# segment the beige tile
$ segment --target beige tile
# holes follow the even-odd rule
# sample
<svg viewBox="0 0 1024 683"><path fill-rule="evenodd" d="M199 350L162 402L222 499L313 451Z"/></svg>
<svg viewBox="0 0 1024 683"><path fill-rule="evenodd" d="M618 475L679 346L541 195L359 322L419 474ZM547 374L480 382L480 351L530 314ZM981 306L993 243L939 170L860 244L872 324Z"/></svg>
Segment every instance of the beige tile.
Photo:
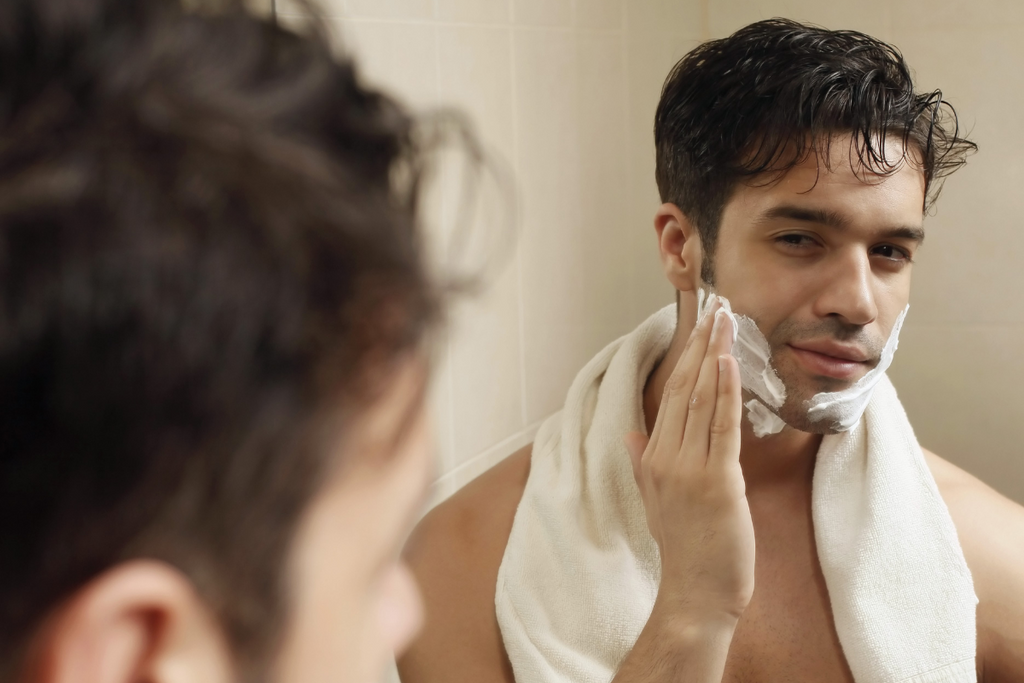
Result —
<svg viewBox="0 0 1024 683"><path fill-rule="evenodd" d="M353 17L376 19L420 20L434 19L434 0L345 0L348 15Z"/></svg>
<svg viewBox="0 0 1024 683"><path fill-rule="evenodd" d="M673 290L664 277L658 258L656 238L653 227L653 216L660 203L654 177L655 168L653 130L654 116L664 79L677 61L700 42L700 8L697 2L686 3L663 0L631 0L627 5L628 45L628 85L627 160L628 177L625 228L631 238L626 255L630 301L630 326L636 326L651 313L674 300Z"/></svg>
<svg viewBox="0 0 1024 683"><path fill-rule="evenodd" d="M338 21L342 40L355 55L361 66L361 71L367 81L387 90L403 101L415 107L423 107L437 104L437 50L434 27L426 24L409 24L355 20Z"/></svg>
<svg viewBox="0 0 1024 683"><path fill-rule="evenodd" d="M456 296L452 302L447 353L450 409L449 413L450 437L442 471L448 473L469 458L522 428L522 379L519 335L520 327L517 268L514 259L515 236L505 221L507 208L499 203L489 183L481 185L467 193L464 186L465 156L456 147L444 155L428 196L438 223L429 235L435 262L444 276L465 275L474 277L481 289Z"/></svg>
<svg viewBox="0 0 1024 683"><path fill-rule="evenodd" d="M571 0L513 0L513 19L516 24L536 26L569 26L572 22L572 5Z"/></svg>
<svg viewBox="0 0 1024 683"><path fill-rule="evenodd" d="M444 271L480 275L484 290L459 302L454 312L451 349L454 465L462 463L523 427L518 264L515 260L515 239L509 219L514 206L502 200L507 199L493 177L468 168L457 149L446 155L441 178L441 229L433 233L447 259ZM500 165L513 154L514 128L509 29L476 26L438 27L439 100L467 111L488 148L494 164ZM467 192L466 180L478 181Z"/></svg>
<svg viewBox="0 0 1024 683"><path fill-rule="evenodd" d="M1024 250L1024 232L1019 227L1019 218L1024 212L1024 200L1019 189L1024 181L1024 132L1019 124L1019 112L1024 106L1024 77L1017 65L1024 62L1024 46L1014 29L973 29L956 31L934 30L902 33L898 41L912 67L917 71L921 89L940 88L961 115L961 127L980 145L980 152L969 160L967 166L950 177L932 215L926 220L927 240L915 266L912 316L917 323L1024 323L1024 303L1018 295L1024 283L1020 265Z"/></svg>
<svg viewBox="0 0 1024 683"><path fill-rule="evenodd" d="M626 21L630 34L641 41L645 38L652 42L667 42L672 46L700 38L702 34L703 0L629 0L626 4Z"/></svg>
<svg viewBox="0 0 1024 683"><path fill-rule="evenodd" d="M446 192L450 193L442 178L450 162L450 158L455 152L434 152L428 169L421 181L419 210L421 227L423 231L426 257L431 272L438 278L447 278L451 275L448 270L451 264L450 250L452 227L448 215L449 205L453 200L451 196L445 196Z"/></svg>
<svg viewBox="0 0 1024 683"><path fill-rule="evenodd" d="M965 28L957 29L899 30L894 40L914 72L918 86L922 89L940 88L946 97L964 111L968 126L976 121L978 126L991 126L995 117L1002 129L1018 119L1015 107L1024 96L1017 91L1024 80L1018 62L1024 54L1024 47L1017 29L1005 27L1001 28Z"/></svg>
<svg viewBox="0 0 1024 683"><path fill-rule="evenodd" d="M665 80L676 63L690 51L699 45L700 41L696 34L687 37L662 33L653 33L644 29L635 29L631 23L627 38L628 70L627 75L631 148L634 153L640 155L644 169L649 168L652 175L643 177L644 183L653 183L653 128L655 112Z"/></svg>
<svg viewBox="0 0 1024 683"><path fill-rule="evenodd" d="M527 420L528 424L560 408L571 380L587 359L585 332L585 262L580 207L580 153L577 132L578 123L576 55L572 36L561 32L517 30L514 35L519 149L518 166L522 208L523 318Z"/></svg>
<svg viewBox="0 0 1024 683"><path fill-rule="evenodd" d="M271 0L274 4L277 14L285 16L308 16L310 4L313 8L313 11L324 17L333 18L345 17L348 13L347 6L348 0L310 0L310 2L303 2L299 0Z"/></svg>
<svg viewBox="0 0 1024 683"><path fill-rule="evenodd" d="M623 0L576 0L574 7L574 25L585 28L606 29L621 29L623 25L623 18L624 4Z"/></svg>
<svg viewBox="0 0 1024 683"><path fill-rule="evenodd" d="M452 378L451 363L448 340L443 338L433 360L433 371L427 397L436 448L437 471L440 476L453 470L456 465L454 453L454 432L452 396Z"/></svg>
<svg viewBox="0 0 1024 683"><path fill-rule="evenodd" d="M1024 236L1020 231L1017 218L1024 208L1012 185L1003 178L995 178L978 166L982 160L980 155L972 164L950 179L932 217L926 220L927 240L914 265L911 315L916 322L937 324L946 323L1019 323L1024 321L1024 304L1019 297L1024 281L1020 263L1024 250ZM1013 173L1020 179L1019 163Z"/></svg>
<svg viewBox="0 0 1024 683"><path fill-rule="evenodd" d="M585 352L588 357L630 328L629 252L635 231L626 222L629 183L627 173L625 40L618 33L583 33L577 37L576 78L579 107L576 131L579 149L581 245L584 283L582 309L585 334Z"/></svg>
<svg viewBox="0 0 1024 683"><path fill-rule="evenodd" d="M478 454L461 465L452 474L453 482L456 489L460 489L482 474L502 461L510 455L532 442L536 433L536 428L531 428L515 433L496 446Z"/></svg>
<svg viewBox="0 0 1024 683"><path fill-rule="evenodd" d="M674 291L664 275L659 261L656 234L653 227L653 217L661 203L655 180L655 155L653 133L653 121L663 79L676 60L679 50L671 52L653 49L644 52L644 63L652 65L646 69L636 66L634 58L638 51L630 52L630 116L628 130L627 162L629 171L625 225L632 237L627 254L631 301L630 308L632 325L637 325L651 313L674 299Z"/></svg>
<svg viewBox="0 0 1024 683"><path fill-rule="evenodd" d="M889 372L922 445L953 462L1015 500L1024 503L1024 460L1019 429L1024 403L1021 388L1024 384L1024 358L1020 351L1024 326L964 326L916 325L908 321L901 336L900 349Z"/></svg>
<svg viewBox="0 0 1024 683"><path fill-rule="evenodd" d="M437 0L437 18L442 21L457 22L465 22L479 24L507 24L510 20L510 0Z"/></svg>
<svg viewBox="0 0 1024 683"><path fill-rule="evenodd" d="M439 101L459 107L469 115L484 142L508 160L513 157L514 126L511 58L510 29L473 26L463 27L443 27L438 27L439 71Z"/></svg>
<svg viewBox="0 0 1024 683"><path fill-rule="evenodd" d="M452 356L455 464L462 464L481 452L493 446L524 427L522 408L522 375L518 278L518 270L514 261L505 261L501 274L489 273L494 279L488 283L486 291L461 303L454 318Z"/></svg>
<svg viewBox="0 0 1024 683"><path fill-rule="evenodd" d="M981 0L969 2L962 0L900 0L891 4L891 17L893 29L898 32L904 29L916 30L936 27L953 28L976 27L983 26L998 27L1021 26L1024 22L1024 4L1017 0ZM955 50L957 46L949 46Z"/></svg>
<svg viewBox="0 0 1024 683"><path fill-rule="evenodd" d="M889 0L849 0L842 2L822 2L818 0L715 0L709 3L709 28L711 38L725 37L743 26L760 20L781 17L818 25L834 30L849 29L861 31L884 40L889 36Z"/></svg>

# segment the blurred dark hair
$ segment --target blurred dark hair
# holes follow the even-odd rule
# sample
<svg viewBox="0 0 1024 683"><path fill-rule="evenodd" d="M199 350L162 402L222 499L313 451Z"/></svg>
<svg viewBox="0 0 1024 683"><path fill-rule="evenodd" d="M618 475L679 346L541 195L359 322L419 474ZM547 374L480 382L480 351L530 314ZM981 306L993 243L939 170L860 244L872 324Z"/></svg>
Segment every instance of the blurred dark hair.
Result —
<svg viewBox="0 0 1024 683"><path fill-rule="evenodd" d="M327 468L334 466L317 440L318 426L345 406L356 416L399 360L417 351L442 311L442 293L425 268L416 217L417 191L424 164L415 121L389 98L361 85L351 60L336 57L316 25L301 36L230 2L203 14L184 10L176 0L7 0L0 5L0 534L0 678L11 680L28 637L46 614L82 584L119 561L137 557L161 558L184 570L219 617L240 662L253 675L273 653L285 601L282 573L294 525Z"/></svg>
<svg viewBox="0 0 1024 683"><path fill-rule="evenodd" d="M677 62L666 80L655 116L656 177L662 201L676 204L698 229L704 251L703 278L713 283L713 258L722 211L737 183L768 173L769 182L813 154L828 169L830 144L836 134L853 134L854 157L869 171L885 176L896 172L916 150L927 182L924 212L937 197L942 179L960 167L977 145L960 136L956 114L939 91L916 93L909 68L897 48L855 31L832 31L783 19L771 19L746 26L729 37L704 43ZM888 136L898 137L905 147L898 159L885 149Z"/></svg>

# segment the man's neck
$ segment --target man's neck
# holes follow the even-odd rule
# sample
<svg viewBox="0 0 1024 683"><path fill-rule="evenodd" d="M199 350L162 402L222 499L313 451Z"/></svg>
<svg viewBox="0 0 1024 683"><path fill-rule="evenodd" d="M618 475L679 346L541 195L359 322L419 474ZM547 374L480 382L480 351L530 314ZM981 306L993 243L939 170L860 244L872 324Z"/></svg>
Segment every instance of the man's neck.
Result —
<svg viewBox="0 0 1024 683"><path fill-rule="evenodd" d="M781 433L764 438L755 437L749 422L744 418L740 459L748 488L762 484L793 482L794 478L804 480L809 484L814 462L822 436L786 427ZM643 407L648 435L652 432L660 407L665 386L685 347L690 330L678 330L665 357L649 376L643 394Z"/></svg>

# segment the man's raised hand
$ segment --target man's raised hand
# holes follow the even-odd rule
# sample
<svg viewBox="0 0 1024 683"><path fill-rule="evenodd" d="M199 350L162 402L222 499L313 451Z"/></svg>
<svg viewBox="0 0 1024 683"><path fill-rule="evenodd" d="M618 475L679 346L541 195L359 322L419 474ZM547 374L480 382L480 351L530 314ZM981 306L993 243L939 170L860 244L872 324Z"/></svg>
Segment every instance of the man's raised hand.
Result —
<svg viewBox="0 0 1024 683"><path fill-rule="evenodd" d="M717 303L695 328L665 388L652 437L633 432L625 438L646 512L647 523L661 553L662 577L658 596L647 632L655 630L671 637L672 633L687 632L696 635L727 632L730 640L733 627L752 597L754 577L754 535L739 458L740 446L741 390L738 366L730 354L733 341L732 322ZM707 662L712 672L725 664L723 652L718 663Z"/></svg>

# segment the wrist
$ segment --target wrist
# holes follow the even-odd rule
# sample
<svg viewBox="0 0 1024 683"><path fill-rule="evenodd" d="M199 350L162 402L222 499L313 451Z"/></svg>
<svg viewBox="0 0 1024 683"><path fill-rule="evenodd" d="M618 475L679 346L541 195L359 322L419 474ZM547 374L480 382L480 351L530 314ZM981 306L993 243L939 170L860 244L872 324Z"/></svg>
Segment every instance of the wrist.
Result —
<svg viewBox="0 0 1024 683"><path fill-rule="evenodd" d="M731 640L743 609L735 605L723 606L711 603L699 603L694 601L659 595L652 611L651 620L657 623L660 631L684 644L698 642L707 643L724 639L728 644Z"/></svg>
<svg viewBox="0 0 1024 683"><path fill-rule="evenodd" d="M683 605L677 600L659 594L647 624L612 683L664 680L709 682L721 681L739 616L717 609L708 609L691 604Z"/></svg>
<svg viewBox="0 0 1024 683"><path fill-rule="evenodd" d="M719 586L707 581L692 581L685 578L694 574L693 570L679 571L663 566L662 579L655 602L670 613L677 613L691 615L696 619L703 619L726 622L739 620L752 599L753 585L747 586L738 581L718 582Z"/></svg>

